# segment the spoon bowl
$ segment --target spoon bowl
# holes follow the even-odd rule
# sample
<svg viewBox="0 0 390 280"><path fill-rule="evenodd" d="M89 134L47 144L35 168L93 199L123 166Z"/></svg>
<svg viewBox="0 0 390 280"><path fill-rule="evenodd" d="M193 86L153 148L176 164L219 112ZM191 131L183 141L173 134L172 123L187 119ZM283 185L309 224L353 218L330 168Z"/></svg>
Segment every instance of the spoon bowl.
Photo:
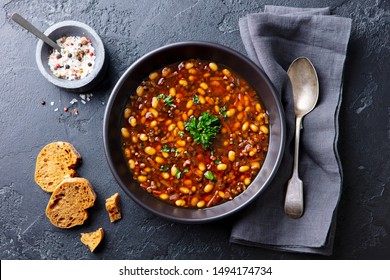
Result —
<svg viewBox="0 0 390 280"><path fill-rule="evenodd" d="M299 153L300 131L302 128L302 121L303 117L313 110L317 103L319 95L319 85L317 73L313 65L309 59L305 57L299 57L293 61L288 70L287 73L291 81L293 94L295 115L296 119L295 136L295 144L294 159L293 174L288 183L287 188L284 210L287 215L293 218L299 218L304 214L303 182L299 179L298 171Z"/></svg>
<svg viewBox="0 0 390 280"><path fill-rule="evenodd" d="M292 86L294 102L295 114L302 117L307 114L313 110L317 102L319 95L319 87L317 74L315 69L313 65L309 59L305 57L299 57L292 63L287 72L291 82Z"/></svg>

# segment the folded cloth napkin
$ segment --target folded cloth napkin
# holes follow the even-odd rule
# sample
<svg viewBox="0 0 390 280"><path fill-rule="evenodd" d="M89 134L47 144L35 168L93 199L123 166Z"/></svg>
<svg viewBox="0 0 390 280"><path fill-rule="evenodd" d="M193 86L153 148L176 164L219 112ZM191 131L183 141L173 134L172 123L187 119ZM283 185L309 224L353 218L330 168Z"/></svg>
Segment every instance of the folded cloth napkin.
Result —
<svg viewBox="0 0 390 280"><path fill-rule="evenodd" d="M351 28L351 19L331 16L329 8L307 9L273 6L266 6L263 13L250 14L240 19L239 24L242 39L249 57L265 71L279 93L285 110L287 131L286 147L281 165L274 179L264 193L250 206L240 213L239 218L232 228L231 242L241 244L268 248L284 251L301 252L332 255L336 212L341 190L342 172L337 149L338 131L338 116L342 90L343 69ZM287 182L291 176L293 159L294 112L291 88L286 71L293 60L301 56L309 57L316 69L320 87L318 103L314 110L303 119L303 128L301 132L299 174L304 186L305 213L299 220L290 218L284 214L284 202Z"/></svg>

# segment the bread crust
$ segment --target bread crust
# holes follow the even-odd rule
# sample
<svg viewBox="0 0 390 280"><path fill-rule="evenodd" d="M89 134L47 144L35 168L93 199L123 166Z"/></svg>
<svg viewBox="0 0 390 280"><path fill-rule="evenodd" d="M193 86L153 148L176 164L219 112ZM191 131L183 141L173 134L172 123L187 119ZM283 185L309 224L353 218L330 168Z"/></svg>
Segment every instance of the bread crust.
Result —
<svg viewBox="0 0 390 280"><path fill-rule="evenodd" d="M78 177L76 178L68 178L63 180L54 190L49 200L46 210L46 215L54 226L61 228L70 228L78 225L82 225L88 217L87 209L93 206L96 199L96 195L90 182L84 178Z"/></svg>
<svg viewBox="0 0 390 280"><path fill-rule="evenodd" d="M86 233L81 233L81 242L87 246L90 250L92 253L96 248L99 244L100 244L103 239L104 235L104 230L101 228L100 228L96 230L97 231Z"/></svg>
<svg viewBox="0 0 390 280"><path fill-rule="evenodd" d="M110 222L114 222L120 219L121 219L121 215L120 198L118 193L116 193L110 197L106 199L106 204L105 202L106 209L108 213L110 220Z"/></svg>
<svg viewBox="0 0 390 280"><path fill-rule="evenodd" d="M45 191L50 193L54 191L54 190L63 179L77 176L75 169L81 162L82 158L78 151L74 147L73 145L67 142L60 141L47 144L40 152L37 157L34 179L37 184Z"/></svg>

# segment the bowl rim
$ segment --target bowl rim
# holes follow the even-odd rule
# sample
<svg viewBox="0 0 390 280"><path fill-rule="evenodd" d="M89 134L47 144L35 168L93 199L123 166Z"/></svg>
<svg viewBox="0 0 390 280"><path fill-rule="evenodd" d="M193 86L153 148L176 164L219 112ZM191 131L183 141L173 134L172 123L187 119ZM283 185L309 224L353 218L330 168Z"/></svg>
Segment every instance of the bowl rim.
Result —
<svg viewBox="0 0 390 280"><path fill-rule="evenodd" d="M250 59L237 51L218 43L205 41L183 41L170 44L160 47L145 54L132 63L117 81L109 97L104 114L103 125L103 140L105 155L110 169L114 177L121 188L136 204L160 217L165 218L171 221L190 224L196 224L212 222L226 217L241 210L254 201L268 186L273 179L281 163L285 147L286 130L285 115L281 102L276 90L265 72ZM264 183L261 189L248 199L239 204L239 206L217 215L194 218L179 217L166 214L144 204L131 192L121 178L116 168L109 145L109 118L117 95L129 76L144 60L168 49L172 48L196 46L216 48L237 56L255 69L262 76L274 99L276 104L276 109L280 117L280 136L281 140L277 154L275 164L270 175ZM211 212L215 209L224 205L228 202L208 208L197 209L185 208L178 208L186 211L200 211ZM236 197L233 201L242 195Z"/></svg>
<svg viewBox="0 0 390 280"><path fill-rule="evenodd" d="M36 47L36 61L38 68L41 73L48 81L57 86L63 88L73 90L77 90L85 87L91 83L99 74L102 70L104 66L105 62L105 50L103 42L100 37L94 29L85 23L73 20L65 20L54 24L47 28L44 32L45 35L48 36L58 29L62 28L71 27L76 27L89 33L93 36L95 40L95 44L99 46L99 59L97 59L93 71L87 76L82 79L78 80L72 80L60 79L52 75L45 67L42 63L42 49L44 44L45 44L42 40L38 40Z"/></svg>

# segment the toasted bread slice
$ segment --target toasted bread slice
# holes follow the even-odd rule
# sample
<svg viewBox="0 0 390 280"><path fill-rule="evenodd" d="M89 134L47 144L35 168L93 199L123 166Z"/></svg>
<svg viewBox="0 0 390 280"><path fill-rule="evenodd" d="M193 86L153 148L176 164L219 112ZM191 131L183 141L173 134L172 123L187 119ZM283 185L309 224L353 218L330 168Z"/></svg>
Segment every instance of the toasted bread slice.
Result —
<svg viewBox="0 0 390 280"><path fill-rule="evenodd" d="M89 248L92 253L100 243L102 240L104 236L104 232L102 228L100 228L96 230L97 231L86 233L81 233L81 242L84 244Z"/></svg>
<svg viewBox="0 0 390 280"><path fill-rule="evenodd" d="M96 199L96 195L90 182L84 178L76 177L78 178L69 178L65 179L56 187L51 196L46 209L46 214L50 221L53 225L62 228L70 228L78 225L82 225L88 217L87 209L93 206Z"/></svg>
<svg viewBox="0 0 390 280"><path fill-rule="evenodd" d="M58 141L60 142L54 142L47 145L41 150L37 158L35 173L35 181L45 192L52 192L63 179L77 176L75 169L81 161L81 156L71 143Z"/></svg>
<svg viewBox="0 0 390 280"><path fill-rule="evenodd" d="M114 222L117 220L121 219L120 199L118 193L116 193L110 197L106 199L106 204L105 202L106 209L108 212L110 220L110 222Z"/></svg>

